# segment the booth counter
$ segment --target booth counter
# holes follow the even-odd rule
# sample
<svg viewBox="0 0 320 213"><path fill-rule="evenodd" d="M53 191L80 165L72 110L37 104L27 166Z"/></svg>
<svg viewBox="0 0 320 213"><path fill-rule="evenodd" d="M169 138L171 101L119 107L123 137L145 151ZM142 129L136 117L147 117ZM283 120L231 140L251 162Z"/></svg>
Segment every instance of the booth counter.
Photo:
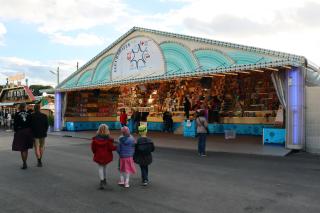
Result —
<svg viewBox="0 0 320 213"><path fill-rule="evenodd" d="M235 134L246 135L262 135L263 133L263 129L266 128L271 128L274 126L270 124L209 124L208 126L209 134L224 134L226 129L227 130L233 130L237 133ZM184 136L187 137L195 137L196 135L196 126L195 121L185 121L184 124Z"/></svg>

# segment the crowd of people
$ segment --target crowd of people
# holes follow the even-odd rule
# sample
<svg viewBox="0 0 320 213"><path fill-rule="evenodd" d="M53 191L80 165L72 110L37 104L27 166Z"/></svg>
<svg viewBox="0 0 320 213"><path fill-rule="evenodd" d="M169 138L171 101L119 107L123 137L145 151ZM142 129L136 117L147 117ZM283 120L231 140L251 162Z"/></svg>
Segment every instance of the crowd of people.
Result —
<svg viewBox="0 0 320 213"><path fill-rule="evenodd" d="M5 110L3 109L1 110L0 111L0 127L5 128L7 128L12 129L13 125L13 118L15 113L13 111L11 114L9 110Z"/></svg>

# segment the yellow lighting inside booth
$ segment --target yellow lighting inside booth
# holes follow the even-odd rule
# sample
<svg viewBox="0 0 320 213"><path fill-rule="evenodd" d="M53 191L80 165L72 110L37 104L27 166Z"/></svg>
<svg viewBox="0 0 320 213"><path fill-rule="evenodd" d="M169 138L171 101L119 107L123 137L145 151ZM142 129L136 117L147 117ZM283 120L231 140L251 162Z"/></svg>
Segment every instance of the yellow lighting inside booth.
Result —
<svg viewBox="0 0 320 213"><path fill-rule="evenodd" d="M279 69L273 68L265 68L265 69L273 71L279 71Z"/></svg>

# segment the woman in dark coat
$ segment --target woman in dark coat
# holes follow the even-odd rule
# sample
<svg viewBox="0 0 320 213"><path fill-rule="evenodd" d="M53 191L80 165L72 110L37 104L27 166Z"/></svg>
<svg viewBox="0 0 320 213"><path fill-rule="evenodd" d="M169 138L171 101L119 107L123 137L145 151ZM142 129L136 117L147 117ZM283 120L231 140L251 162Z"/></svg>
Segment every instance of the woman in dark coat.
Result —
<svg viewBox="0 0 320 213"><path fill-rule="evenodd" d="M141 125L140 127L139 125L139 132L140 136L137 140L137 142L135 145L134 162L140 165L141 171L142 180L142 184L145 186L147 185L149 180L148 177L148 167L152 162L152 156L151 152L155 151L154 150L154 145L152 141L149 137L146 136L147 132L147 128L145 125Z"/></svg>
<svg viewBox="0 0 320 213"><path fill-rule="evenodd" d="M22 165L21 169L27 169L27 165L28 149L33 148L33 137L31 127L31 122L30 118L31 118L30 114L26 112L26 105L24 104L20 104L19 107L19 111L15 114L14 119L14 137L12 145L12 150L15 151L19 151L21 152L21 156L23 163L23 167Z"/></svg>

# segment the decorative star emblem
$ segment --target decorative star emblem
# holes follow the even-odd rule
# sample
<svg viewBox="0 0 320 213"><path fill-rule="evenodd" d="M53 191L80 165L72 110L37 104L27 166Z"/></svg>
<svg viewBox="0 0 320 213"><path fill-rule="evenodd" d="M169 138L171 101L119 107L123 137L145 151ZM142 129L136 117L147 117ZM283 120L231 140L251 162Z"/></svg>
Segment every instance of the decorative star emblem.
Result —
<svg viewBox="0 0 320 213"><path fill-rule="evenodd" d="M135 63L136 67L137 70L138 68L139 61L141 61L145 64L146 63L145 56L147 52L147 48L146 47L143 51L142 49L140 45L141 44L137 44L138 48L135 52L134 49L131 50L133 54L133 56L130 62L131 62Z"/></svg>

